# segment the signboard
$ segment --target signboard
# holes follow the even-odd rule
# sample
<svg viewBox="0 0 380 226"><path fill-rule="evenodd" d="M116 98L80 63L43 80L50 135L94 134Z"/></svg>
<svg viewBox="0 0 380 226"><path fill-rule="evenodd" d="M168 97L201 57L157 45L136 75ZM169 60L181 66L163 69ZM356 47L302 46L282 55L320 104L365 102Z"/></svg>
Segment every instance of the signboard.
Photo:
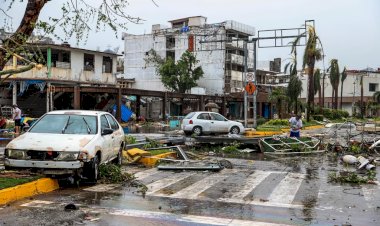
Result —
<svg viewBox="0 0 380 226"><path fill-rule="evenodd" d="M254 79L254 74L250 72L249 71L246 75L246 81L253 81Z"/></svg>
<svg viewBox="0 0 380 226"><path fill-rule="evenodd" d="M252 83L254 82L248 82L248 83L245 87L246 92L250 95L254 94L255 90L256 92L256 86Z"/></svg>

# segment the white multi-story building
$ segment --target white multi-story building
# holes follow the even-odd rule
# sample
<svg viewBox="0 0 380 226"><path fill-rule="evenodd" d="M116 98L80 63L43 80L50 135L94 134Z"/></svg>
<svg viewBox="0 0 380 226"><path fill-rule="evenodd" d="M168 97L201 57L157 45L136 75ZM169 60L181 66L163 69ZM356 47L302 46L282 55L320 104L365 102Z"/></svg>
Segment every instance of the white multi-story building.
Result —
<svg viewBox="0 0 380 226"><path fill-rule="evenodd" d="M363 102L371 101L375 92L380 90L380 70L371 72L367 70L360 71L352 70L347 70L347 77L343 84L343 88L342 109L348 111L351 115L354 108L355 103L359 103L361 99L361 78L363 75ZM327 73L325 80L325 95L324 103L325 107L330 108L332 107L332 87ZM307 75L305 75L301 78L303 86L303 91L301 94L301 98L306 99L307 93ZM341 94L341 89L342 85L340 82L338 90L338 105L340 108ZM318 103L318 93L315 96L315 103ZM320 83L323 83L322 77Z"/></svg>
<svg viewBox="0 0 380 226"><path fill-rule="evenodd" d="M172 57L176 61L180 59L181 55L187 50L195 53L197 59L204 72L204 76L198 81L198 86L205 89L205 94L216 95L242 91L242 74L244 70L244 52L242 39L247 39L255 34L255 29L251 26L239 23L231 20L215 24L207 24L207 18L202 16L197 16L169 21L171 25L170 29L162 25L153 25L151 34L136 35L124 33L123 38L125 45L124 55L125 59L124 64L124 79L134 79L133 88L142 89L164 91L165 89L156 70L154 65L145 63L148 53L152 48L161 58ZM252 54L253 45L248 45L248 68L251 69L253 65Z"/></svg>

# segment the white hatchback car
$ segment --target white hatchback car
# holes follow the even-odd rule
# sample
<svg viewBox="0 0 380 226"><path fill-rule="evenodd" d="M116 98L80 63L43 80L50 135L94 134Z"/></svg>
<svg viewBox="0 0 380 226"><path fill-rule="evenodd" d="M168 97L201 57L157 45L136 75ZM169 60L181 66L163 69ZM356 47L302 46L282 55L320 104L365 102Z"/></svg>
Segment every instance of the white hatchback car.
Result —
<svg viewBox="0 0 380 226"><path fill-rule="evenodd" d="M182 129L187 135L194 134L199 135L203 134L218 133L228 133L237 134L244 133L245 129L242 123L226 119L226 118L218 113L212 112L192 112L185 116L185 117L182 121Z"/></svg>
<svg viewBox="0 0 380 226"><path fill-rule="evenodd" d="M62 111L53 111L44 115L36 122L32 126L27 132L12 140L5 148L5 166L12 168L30 168L35 169L49 175L71 175L86 179L91 182L97 182L99 170L99 165L105 163L112 161L117 164L121 164L122 158L122 151L124 147L124 133L122 128L112 115L106 112L96 111L70 110L64 110Z"/></svg>

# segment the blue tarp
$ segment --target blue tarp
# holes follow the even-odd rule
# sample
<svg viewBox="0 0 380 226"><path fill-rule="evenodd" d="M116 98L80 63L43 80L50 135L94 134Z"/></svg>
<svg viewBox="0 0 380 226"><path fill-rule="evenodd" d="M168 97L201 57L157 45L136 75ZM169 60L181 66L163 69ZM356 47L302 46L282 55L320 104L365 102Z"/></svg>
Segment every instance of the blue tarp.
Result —
<svg viewBox="0 0 380 226"><path fill-rule="evenodd" d="M131 117L133 113L129 108L124 105L122 105L121 108L121 118L123 122L127 122ZM114 105L113 108L113 110L116 114L117 109L117 105Z"/></svg>

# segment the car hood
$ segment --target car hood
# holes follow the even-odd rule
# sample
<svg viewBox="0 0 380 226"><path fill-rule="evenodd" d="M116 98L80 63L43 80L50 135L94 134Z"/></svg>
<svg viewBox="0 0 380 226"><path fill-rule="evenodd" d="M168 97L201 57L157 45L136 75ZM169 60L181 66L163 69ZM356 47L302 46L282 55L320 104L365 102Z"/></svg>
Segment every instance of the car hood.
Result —
<svg viewBox="0 0 380 226"><path fill-rule="evenodd" d="M38 150L41 151L71 151L76 152L81 151L81 149L85 147L96 135L59 134L37 133L32 133L28 132L12 140L5 148L16 149Z"/></svg>

